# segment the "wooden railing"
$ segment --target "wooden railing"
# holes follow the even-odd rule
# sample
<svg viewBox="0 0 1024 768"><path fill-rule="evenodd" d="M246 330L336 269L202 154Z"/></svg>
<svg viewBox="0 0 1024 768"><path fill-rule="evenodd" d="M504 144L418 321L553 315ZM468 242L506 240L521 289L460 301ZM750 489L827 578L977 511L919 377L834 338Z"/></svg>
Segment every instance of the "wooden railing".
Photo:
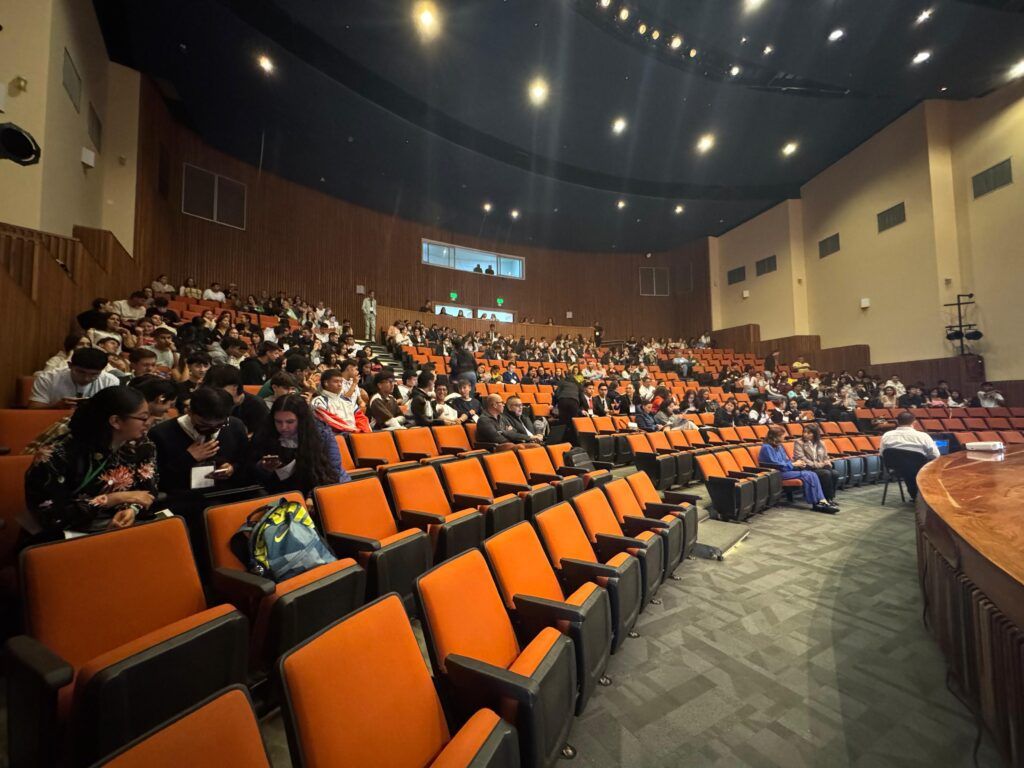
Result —
<svg viewBox="0 0 1024 768"><path fill-rule="evenodd" d="M36 292L37 260L42 247L38 241L0 231L0 267L14 282L28 298L35 299Z"/></svg>
<svg viewBox="0 0 1024 768"><path fill-rule="evenodd" d="M76 239L55 234L4 223L0 223L0 234L31 240L39 245L38 256L52 258L61 269L74 279L80 269L85 253L82 243Z"/></svg>

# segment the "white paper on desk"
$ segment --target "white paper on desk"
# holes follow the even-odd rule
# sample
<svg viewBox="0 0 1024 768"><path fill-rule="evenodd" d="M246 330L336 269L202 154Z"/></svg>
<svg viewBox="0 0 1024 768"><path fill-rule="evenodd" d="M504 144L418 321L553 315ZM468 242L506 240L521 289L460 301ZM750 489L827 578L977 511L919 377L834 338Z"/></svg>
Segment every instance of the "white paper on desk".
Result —
<svg viewBox="0 0 1024 768"><path fill-rule="evenodd" d="M289 463L276 469L275 473L280 480L285 480L292 476L296 467L296 460L293 460Z"/></svg>
<svg viewBox="0 0 1024 768"><path fill-rule="evenodd" d="M216 469L211 465L202 465L191 468L190 488L194 490L199 489L213 487L215 484L215 479L208 476Z"/></svg>

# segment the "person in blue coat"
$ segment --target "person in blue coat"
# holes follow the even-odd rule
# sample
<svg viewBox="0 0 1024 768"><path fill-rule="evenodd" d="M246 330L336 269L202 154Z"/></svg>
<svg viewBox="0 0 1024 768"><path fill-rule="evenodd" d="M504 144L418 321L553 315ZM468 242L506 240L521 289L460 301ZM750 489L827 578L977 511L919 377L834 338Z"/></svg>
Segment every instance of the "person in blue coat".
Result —
<svg viewBox="0 0 1024 768"><path fill-rule="evenodd" d="M316 486L348 482L350 478L342 466L340 452L334 435L328 426L314 417L306 400L300 395L286 395L276 399L267 419L256 432L250 446L247 465L253 479L261 484L270 494L296 490L308 497Z"/></svg>
<svg viewBox="0 0 1024 768"><path fill-rule="evenodd" d="M803 468L802 461L795 464L791 461L782 444L787 432L781 426L773 425L769 429L766 441L761 447L758 458L758 464L781 470L783 480L796 478L801 480L805 499L815 511L833 514L840 508L826 498L818 477L816 473Z"/></svg>

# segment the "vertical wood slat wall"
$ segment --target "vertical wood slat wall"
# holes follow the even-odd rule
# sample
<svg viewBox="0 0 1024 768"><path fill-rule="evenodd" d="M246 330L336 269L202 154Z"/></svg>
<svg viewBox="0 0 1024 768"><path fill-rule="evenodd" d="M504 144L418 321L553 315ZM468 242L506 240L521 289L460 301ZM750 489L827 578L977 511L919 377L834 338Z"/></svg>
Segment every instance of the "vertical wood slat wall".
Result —
<svg viewBox="0 0 1024 768"><path fill-rule="evenodd" d="M199 283L236 282L243 293L282 289L313 301L324 300L342 317L357 322L362 298L354 292L357 284L376 291L379 304L416 310L427 299L447 302L453 290L463 306L499 309L494 300L504 298L504 310L545 322L550 315L555 323L588 326L599 319L609 338L637 335L674 336L697 334L710 326L710 297L706 240L665 253L590 253L549 250L489 241L442 230L357 206L274 176L213 149L171 116L154 86L144 80L141 99L135 253L163 266L175 284L192 275ZM182 168L185 161L247 185L247 230L239 230L180 213ZM526 280L512 280L421 265L421 238L523 256L526 260ZM639 267L667 267L670 272L670 297L640 297Z"/></svg>

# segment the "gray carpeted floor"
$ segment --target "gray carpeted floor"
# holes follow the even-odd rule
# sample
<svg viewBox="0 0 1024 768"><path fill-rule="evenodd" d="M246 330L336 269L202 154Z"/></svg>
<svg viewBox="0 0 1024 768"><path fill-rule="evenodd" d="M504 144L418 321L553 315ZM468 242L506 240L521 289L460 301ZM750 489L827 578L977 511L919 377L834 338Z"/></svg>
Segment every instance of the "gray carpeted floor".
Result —
<svg viewBox="0 0 1024 768"><path fill-rule="evenodd" d="M570 734L579 756L565 766L680 766L870 768L971 766L975 729L973 718L945 688L945 667L936 645L922 626L916 574L912 507L879 505L880 485L842 493L842 513L833 517L794 508L775 509L753 521L749 537L721 561L688 561L677 572L683 579L666 583L658 593L664 604L649 606L639 619L640 638L629 640L609 664L612 687L598 690ZM289 764L281 720L275 715L263 728L277 768ZM978 764L984 768L1000 764L987 739L982 744Z"/></svg>

